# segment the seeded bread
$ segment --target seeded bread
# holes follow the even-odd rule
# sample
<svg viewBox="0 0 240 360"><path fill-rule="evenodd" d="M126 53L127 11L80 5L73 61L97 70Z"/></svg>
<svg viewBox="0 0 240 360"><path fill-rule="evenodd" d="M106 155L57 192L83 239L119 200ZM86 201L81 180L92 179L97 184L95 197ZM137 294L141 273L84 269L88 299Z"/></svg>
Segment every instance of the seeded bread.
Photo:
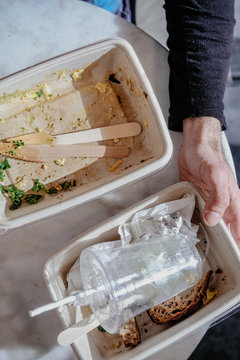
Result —
<svg viewBox="0 0 240 360"><path fill-rule="evenodd" d="M154 307L149 309L147 312L153 322L157 324L165 324L169 322L179 320L187 316L198 309L202 305L202 301L206 291L208 287L209 281L212 274L212 269L206 273L206 274L193 288L190 293L184 296L178 295L173 297Z"/></svg>
<svg viewBox="0 0 240 360"><path fill-rule="evenodd" d="M124 342L125 347L133 347L137 345L141 342L141 339L139 329L136 321L135 318L131 318L128 322L121 326L119 333L121 335Z"/></svg>

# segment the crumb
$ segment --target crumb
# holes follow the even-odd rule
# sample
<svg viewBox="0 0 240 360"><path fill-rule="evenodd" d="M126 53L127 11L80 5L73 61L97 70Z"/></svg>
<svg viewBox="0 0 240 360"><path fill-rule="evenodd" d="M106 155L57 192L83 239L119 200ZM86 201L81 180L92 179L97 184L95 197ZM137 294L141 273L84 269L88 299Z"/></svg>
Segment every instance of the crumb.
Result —
<svg viewBox="0 0 240 360"><path fill-rule="evenodd" d="M42 164L41 167L41 168L45 170L49 167L45 164Z"/></svg>
<svg viewBox="0 0 240 360"><path fill-rule="evenodd" d="M113 139L113 141L115 144L119 143L120 140L118 138L114 138L116 139Z"/></svg>
<svg viewBox="0 0 240 360"><path fill-rule="evenodd" d="M49 99L47 98L52 97L52 93L50 88L45 82L42 86L42 91L45 97L45 98Z"/></svg>
<svg viewBox="0 0 240 360"><path fill-rule="evenodd" d="M72 79L75 81L79 80L81 78L82 74L84 71L84 69L78 69L74 71L71 75Z"/></svg>
<svg viewBox="0 0 240 360"><path fill-rule="evenodd" d="M113 172L121 165L122 161L122 159L121 161L120 159L116 161L112 166L108 168L109 172Z"/></svg>
<svg viewBox="0 0 240 360"><path fill-rule="evenodd" d="M209 303L218 293L217 289L215 289L211 291L208 289L207 288L206 293L203 299L203 305L205 305Z"/></svg>
<svg viewBox="0 0 240 360"><path fill-rule="evenodd" d="M106 83L104 83L98 82L95 86L95 87L101 94L105 93L108 87Z"/></svg>
<svg viewBox="0 0 240 360"><path fill-rule="evenodd" d="M218 269L214 272L217 274L222 274L223 272L224 271L220 268L216 268Z"/></svg>
<svg viewBox="0 0 240 360"><path fill-rule="evenodd" d="M66 77L66 73L65 70L62 70L59 75L58 77L58 81L59 80Z"/></svg>
<svg viewBox="0 0 240 360"><path fill-rule="evenodd" d="M56 165L63 166L65 162L66 158L62 158L54 161Z"/></svg>
<svg viewBox="0 0 240 360"><path fill-rule="evenodd" d="M144 119L144 124L142 125L146 128L150 127L149 126L147 119Z"/></svg>

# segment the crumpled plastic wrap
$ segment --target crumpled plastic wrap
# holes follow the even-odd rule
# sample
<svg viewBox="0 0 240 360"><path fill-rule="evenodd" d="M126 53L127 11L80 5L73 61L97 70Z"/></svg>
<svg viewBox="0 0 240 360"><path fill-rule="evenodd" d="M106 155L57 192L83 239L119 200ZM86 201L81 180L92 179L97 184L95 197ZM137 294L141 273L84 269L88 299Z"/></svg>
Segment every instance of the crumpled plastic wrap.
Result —
<svg viewBox="0 0 240 360"><path fill-rule="evenodd" d="M130 242L147 240L157 235L161 236L180 233L189 237L194 245L199 241L197 237L198 225L191 224L191 220L195 206L195 196L192 194L186 194L183 198L176 200L164 203L148 209L142 210L136 213L130 222L120 225L118 230L123 246L129 244Z"/></svg>
<svg viewBox="0 0 240 360"><path fill-rule="evenodd" d="M198 241L197 234L199 226L191 223L191 220L195 206L195 196L192 194L186 194L183 198L161 204L151 208L142 210L136 213L130 222L120 225L118 230L121 240L113 243L117 246L124 246L134 241L146 241L158 237L162 237L163 249L163 256L165 256L167 262L170 255L174 253L178 258L186 256L187 251L185 247L188 242L195 246ZM73 266L67 276L68 286L68 291L82 288L82 285L79 274L79 268L80 264L79 257ZM167 242L168 235L177 234L187 235L187 243L185 240L180 243L175 242L182 238L177 238L173 241ZM102 243L94 245L101 250L109 247L112 242L108 243ZM192 254L192 256L198 258L197 256ZM171 248L174 246L174 250Z"/></svg>

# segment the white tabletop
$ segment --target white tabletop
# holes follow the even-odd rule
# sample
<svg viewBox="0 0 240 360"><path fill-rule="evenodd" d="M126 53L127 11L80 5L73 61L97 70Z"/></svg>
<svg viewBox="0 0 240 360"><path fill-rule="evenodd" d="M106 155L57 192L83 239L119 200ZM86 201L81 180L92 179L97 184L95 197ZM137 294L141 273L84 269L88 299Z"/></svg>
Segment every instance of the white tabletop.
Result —
<svg viewBox="0 0 240 360"><path fill-rule="evenodd" d="M57 335L61 329L55 312L50 312L46 315L31 319L27 316L28 310L43 304L50 300L42 278L42 266L47 256L71 239L136 202L178 181L178 176L176 156L181 139L181 134L171 133L174 146L174 156L168 168L163 172L157 173L150 177L94 200L82 206L39 223L34 223L10 232L0 241L1 280L0 320L0 360L16 359L21 360L30 360L34 359L49 360L56 359L61 360L76 359L70 347L64 348L57 345ZM168 75L167 52L162 46L135 26L99 8L77 0L64 1L60 0L44 0L40 1L28 0L0 1L0 41L1 45L0 60L0 78L52 57L103 39L113 37L121 37L129 41L134 48L144 68L158 99L164 115L167 119L169 102L168 97ZM204 329L183 343L174 346L166 353L161 355L163 359L186 359L194 349L204 334Z"/></svg>

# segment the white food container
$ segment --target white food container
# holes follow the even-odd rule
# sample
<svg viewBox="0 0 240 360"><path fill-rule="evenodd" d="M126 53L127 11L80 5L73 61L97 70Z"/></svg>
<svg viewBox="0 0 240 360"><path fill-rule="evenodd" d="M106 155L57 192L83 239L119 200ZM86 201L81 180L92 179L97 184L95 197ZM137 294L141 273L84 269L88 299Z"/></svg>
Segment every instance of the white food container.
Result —
<svg viewBox="0 0 240 360"><path fill-rule="evenodd" d="M9 211L9 203L0 193L0 226L2 230L17 227L55 214L110 191L165 167L172 156L172 145L168 130L159 105L144 71L133 49L127 41L120 39L110 39L80 49L55 58L12 75L0 81L0 129L1 139L24 133L28 133L41 130L54 134L130 121L136 121L141 124L142 130L141 134L134 138L120 139L119 145L124 144L131 148L130 155L115 167L115 159L77 159L67 160L63 167L56 163L46 167L36 164L10 159L11 169L7 170L7 176L4 183L6 185L23 180L26 191L32 188L34 179L39 178L40 182L46 184L62 179L75 177L78 185L70 191L66 191L52 196L48 195L36 205L25 205L14 211ZM110 96L105 96L103 88L94 86L107 81L112 90ZM76 69L83 70L78 81L73 80L72 75ZM36 92L43 92L44 96L36 97ZM106 143L113 145L113 140Z"/></svg>
<svg viewBox="0 0 240 360"><path fill-rule="evenodd" d="M137 319L142 338L142 342L133 349L126 349L122 343L118 349L115 345L121 338L117 335L102 333L96 328L85 336L73 343L72 347L79 359L90 360L116 359L123 360L130 360L157 359L160 351L185 338L196 331L203 329L228 316L232 311L236 311L240 304L240 258L239 249L222 220L217 226L213 227L204 226L202 244L205 244L204 235L208 237L208 247L205 270L210 267L213 271L212 279L213 285L217 288L218 294L212 301L184 320L177 322L173 325L167 326L153 324L146 313L142 313L141 320ZM184 194L195 194L196 206L193 216L196 222L202 222L202 217L204 205L204 201L194 185L184 182L171 186L159 192L94 228L70 242L47 259L44 265L43 272L44 279L52 300L59 300L67 295L66 283L66 276L83 249L96 243L119 239L118 230L119 225L129 221L135 213L145 208L149 208L161 203L181 198ZM63 305L58 311L58 315L64 328L74 324L79 319L80 309ZM88 316L90 312L81 307L81 316ZM147 329L147 334L143 329Z"/></svg>

